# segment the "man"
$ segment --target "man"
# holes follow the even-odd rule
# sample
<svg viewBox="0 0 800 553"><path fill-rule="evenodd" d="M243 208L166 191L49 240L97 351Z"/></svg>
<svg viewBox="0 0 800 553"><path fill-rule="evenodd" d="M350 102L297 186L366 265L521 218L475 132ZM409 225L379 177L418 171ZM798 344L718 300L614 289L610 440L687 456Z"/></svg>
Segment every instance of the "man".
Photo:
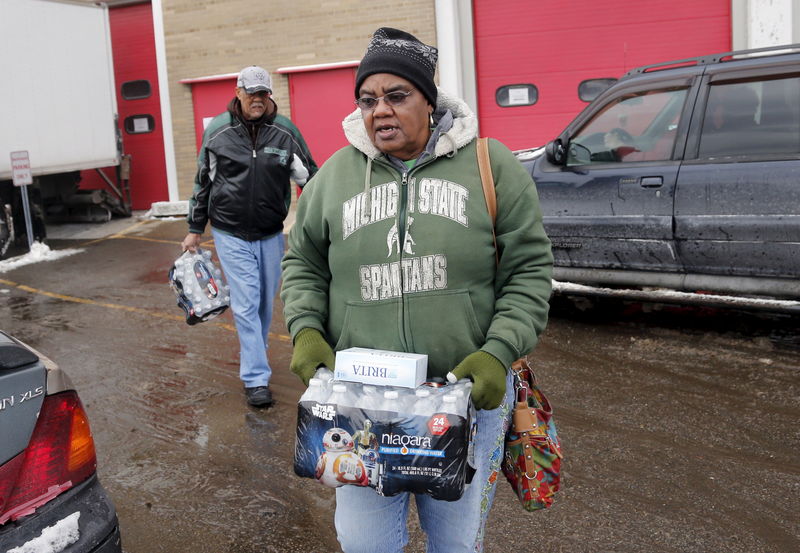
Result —
<svg viewBox="0 0 800 553"><path fill-rule="evenodd" d="M240 377L244 383L247 402L251 406L268 407L274 402L269 386L271 370L267 356L268 336L274 299L280 279L280 262L284 252L283 222L287 215L291 197L290 178L301 187L316 172L317 167L298 129L289 119L278 114L277 105L272 99L270 74L262 67L250 66L240 71L234 97L226 111L213 119L205 130L198 161L198 169L188 214L189 232L181 244L184 250L196 251L209 220L217 252L231 291L231 303L240 344Z"/></svg>

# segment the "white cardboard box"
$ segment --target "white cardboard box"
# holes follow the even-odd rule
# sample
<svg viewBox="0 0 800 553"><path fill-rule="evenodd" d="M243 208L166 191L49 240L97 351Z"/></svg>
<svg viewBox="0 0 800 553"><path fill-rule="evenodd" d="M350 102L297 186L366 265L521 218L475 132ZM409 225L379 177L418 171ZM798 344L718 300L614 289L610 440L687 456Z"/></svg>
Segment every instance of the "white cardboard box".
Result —
<svg viewBox="0 0 800 553"><path fill-rule="evenodd" d="M334 375L334 379L378 385L388 385L415 388L426 381L427 373L427 355L354 347L336 352L336 361Z"/></svg>

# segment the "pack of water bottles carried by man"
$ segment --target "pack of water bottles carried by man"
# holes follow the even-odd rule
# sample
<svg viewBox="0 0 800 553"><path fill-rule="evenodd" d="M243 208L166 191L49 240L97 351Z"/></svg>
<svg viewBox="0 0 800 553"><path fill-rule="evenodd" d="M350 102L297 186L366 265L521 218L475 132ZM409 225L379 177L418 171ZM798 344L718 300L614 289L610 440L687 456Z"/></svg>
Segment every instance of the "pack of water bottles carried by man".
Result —
<svg viewBox="0 0 800 553"><path fill-rule="evenodd" d="M379 495L390 496L402 492L425 493L437 499L453 501L461 497L474 472L471 445L476 417L470 397L471 381L445 382L426 382L427 356L423 355L362 348L351 348L336 353L336 372L320 368L299 401L294 467L297 476L313 478L330 487L352 485L373 487Z"/></svg>

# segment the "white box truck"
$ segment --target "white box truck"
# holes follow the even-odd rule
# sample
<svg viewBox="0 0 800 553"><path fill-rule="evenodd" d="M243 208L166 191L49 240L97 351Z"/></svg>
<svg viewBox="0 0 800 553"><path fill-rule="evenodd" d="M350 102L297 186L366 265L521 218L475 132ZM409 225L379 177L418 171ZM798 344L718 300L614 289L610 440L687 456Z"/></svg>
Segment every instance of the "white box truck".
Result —
<svg viewBox="0 0 800 553"><path fill-rule="evenodd" d="M120 165L122 154L117 122L117 108L108 9L105 5L49 0L3 0L0 15L0 119L0 218L11 216L16 222L0 222L0 252L5 234L5 243L26 230L19 204L20 190L12 185L11 152L27 151L35 184L28 190L36 196L63 197L77 187L78 171ZM36 221L34 233L39 238L44 238L44 221ZM34 211L43 209L33 198Z"/></svg>

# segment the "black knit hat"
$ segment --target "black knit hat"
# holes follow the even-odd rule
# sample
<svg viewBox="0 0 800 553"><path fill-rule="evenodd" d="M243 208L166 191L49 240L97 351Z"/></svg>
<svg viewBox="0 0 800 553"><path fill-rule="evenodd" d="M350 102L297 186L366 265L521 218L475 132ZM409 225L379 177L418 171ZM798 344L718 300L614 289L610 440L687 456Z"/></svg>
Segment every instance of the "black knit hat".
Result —
<svg viewBox="0 0 800 553"><path fill-rule="evenodd" d="M359 90L365 79L372 74L381 73L390 73L401 77L413 83L433 106L436 106L437 90L434 80L435 68L438 55L437 48L423 44L414 36L403 31L387 27L383 27L376 30L359 65L356 76L355 89L355 97L359 98Z"/></svg>

